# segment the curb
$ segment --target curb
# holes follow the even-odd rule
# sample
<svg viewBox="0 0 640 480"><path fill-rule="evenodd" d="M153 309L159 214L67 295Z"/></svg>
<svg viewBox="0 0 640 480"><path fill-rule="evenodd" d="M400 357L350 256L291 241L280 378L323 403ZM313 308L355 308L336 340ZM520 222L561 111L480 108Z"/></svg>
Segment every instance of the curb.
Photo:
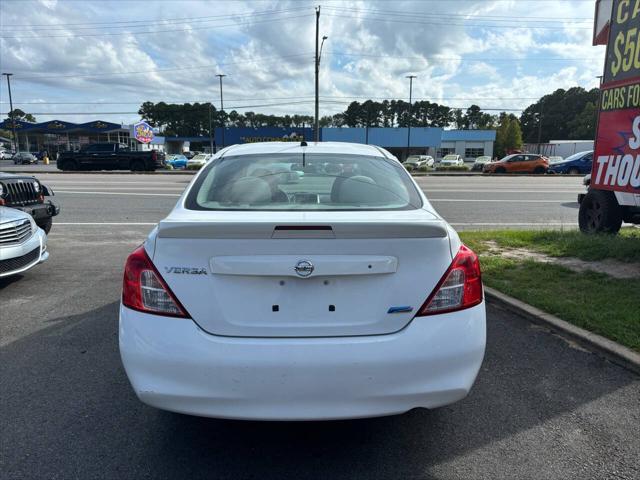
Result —
<svg viewBox="0 0 640 480"><path fill-rule="evenodd" d="M526 303L504 294L490 287L484 287L486 296L489 300L499 304L507 309L536 323L545 325L555 332L572 339L612 362L636 373L640 374L640 354L609 339L576 326Z"/></svg>

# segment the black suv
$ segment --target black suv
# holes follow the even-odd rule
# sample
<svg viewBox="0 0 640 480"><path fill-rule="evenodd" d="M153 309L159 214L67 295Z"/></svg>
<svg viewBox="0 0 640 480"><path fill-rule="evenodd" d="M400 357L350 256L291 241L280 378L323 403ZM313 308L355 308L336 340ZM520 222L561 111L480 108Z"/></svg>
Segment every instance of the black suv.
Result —
<svg viewBox="0 0 640 480"><path fill-rule="evenodd" d="M4 206L19 209L31 215L34 219L37 225L49 234L52 224L52 217L58 215L60 208L48 199L46 202L44 197L53 196L54 194L52 190L39 182L35 177L26 175L17 175L0 172L0 206Z"/></svg>

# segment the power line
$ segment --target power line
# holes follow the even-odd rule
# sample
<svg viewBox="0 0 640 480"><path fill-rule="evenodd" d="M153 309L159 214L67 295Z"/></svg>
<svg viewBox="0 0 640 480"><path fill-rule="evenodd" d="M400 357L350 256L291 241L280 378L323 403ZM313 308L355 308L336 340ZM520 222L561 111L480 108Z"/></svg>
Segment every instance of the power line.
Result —
<svg viewBox="0 0 640 480"><path fill-rule="evenodd" d="M113 36L136 35L162 33L175 32L189 32L194 30L213 29L251 25L269 22L277 22L294 19L309 17L312 14L304 14L302 15L292 15L280 18L275 18L255 21L244 23L235 23L219 25L211 25L196 27L177 29L160 29L148 31L137 31L109 32L90 34L52 35L15 35L9 36L0 34L0 38L14 39L61 38L92 37Z"/></svg>
<svg viewBox="0 0 640 480"><path fill-rule="evenodd" d="M87 29L94 29L98 26L103 25L98 28L124 28L131 27L135 28L140 26L147 27L151 24L176 24L200 22L209 22L219 20L232 20L244 17L252 17L266 15L270 15L305 10L309 7L294 7L283 9L275 9L257 12L206 16L192 17L187 17L172 19L152 19L103 22L60 23L54 24L20 24L2 25L2 29L12 29L33 28L39 31L70 29L74 30Z"/></svg>
<svg viewBox="0 0 640 480"><path fill-rule="evenodd" d="M326 13L327 16L343 19L347 18L372 21L411 24L445 26L458 26L484 28L499 28L522 29L533 29L556 30L565 30L565 27L539 26L519 25L517 26L505 24L501 25L481 24L459 23L445 22L447 23L426 21L408 20L398 20L390 18L380 18L372 16L359 16L347 15L343 13ZM592 27L571 27L575 29L592 30Z"/></svg>
<svg viewBox="0 0 640 480"><path fill-rule="evenodd" d="M481 15L475 14L435 13L407 12L362 8L327 6L326 10L344 11L356 13L370 13L388 16L392 16L417 18L458 18L464 20L487 20L513 23L514 15ZM579 18L573 17L569 18L549 17L528 17L524 18L519 18L517 22L536 23L564 23L568 22L575 23L593 23L593 18Z"/></svg>
<svg viewBox="0 0 640 480"><path fill-rule="evenodd" d="M87 115L95 116L100 115L140 115L138 111L119 111L97 112L31 112L32 115L48 116ZM248 108L276 107L296 105L313 104L315 100L309 100L305 101L299 101L276 103L261 104L227 107L227 110L242 110ZM485 111L523 111L523 108L509 108L503 107L499 108L487 107L480 107L480 110ZM351 102L335 101L325 101L326 104L335 105L346 105ZM467 106L463 107L446 106L452 110L464 110L468 108ZM204 106L199 109L202 110L208 110L208 106Z"/></svg>
<svg viewBox="0 0 640 480"><path fill-rule="evenodd" d="M600 61L601 57L584 57L580 58L576 57L571 58L563 57L517 57L485 58L464 58L458 57L424 56L411 56L384 55L344 52L337 52L331 51L326 54L337 56L348 56L361 57L382 58L420 60L430 60L434 61L441 60L445 61L452 60L459 60L463 62L469 62L508 61L520 61L525 60L538 61L542 60L547 61Z"/></svg>
<svg viewBox="0 0 640 480"><path fill-rule="evenodd" d="M537 100L541 97L470 97L444 96L442 97L414 97L414 101L430 101L433 103L444 100L462 100L474 102L476 101L499 100ZM152 100L144 99L144 100L116 102L53 102L45 101L31 102L27 101L21 102L13 102L17 105L124 105L141 105L146 102ZM402 100L397 97L391 96L360 96L356 95L352 96L344 95L320 95L320 99L353 100L357 99L376 100ZM313 99L315 95L302 95L304 96L268 97L230 98L227 100L234 101L276 100L291 99ZM152 103L164 103L168 105L176 105L201 103L204 104L210 103L210 99L186 100L157 100ZM0 104L8 104L8 102L0 101Z"/></svg>

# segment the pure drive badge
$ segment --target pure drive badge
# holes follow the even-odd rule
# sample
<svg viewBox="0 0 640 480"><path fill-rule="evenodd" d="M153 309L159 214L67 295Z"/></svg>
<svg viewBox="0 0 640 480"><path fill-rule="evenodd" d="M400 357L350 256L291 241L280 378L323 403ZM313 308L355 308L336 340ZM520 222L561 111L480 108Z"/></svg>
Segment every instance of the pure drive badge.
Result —
<svg viewBox="0 0 640 480"><path fill-rule="evenodd" d="M207 271L205 268L187 267L164 267L166 273L170 274L180 274L201 275L207 275Z"/></svg>

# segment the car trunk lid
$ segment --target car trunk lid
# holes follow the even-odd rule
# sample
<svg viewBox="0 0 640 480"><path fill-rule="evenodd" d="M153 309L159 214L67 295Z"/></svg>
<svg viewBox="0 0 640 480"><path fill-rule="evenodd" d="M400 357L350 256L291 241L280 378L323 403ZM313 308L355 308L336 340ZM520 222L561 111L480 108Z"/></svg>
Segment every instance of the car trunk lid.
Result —
<svg viewBox="0 0 640 480"><path fill-rule="evenodd" d="M387 212L184 212L159 223L153 260L169 286L199 326L210 334L251 337L314 337L385 334L400 330L410 321L452 261L446 223L426 210Z"/></svg>

